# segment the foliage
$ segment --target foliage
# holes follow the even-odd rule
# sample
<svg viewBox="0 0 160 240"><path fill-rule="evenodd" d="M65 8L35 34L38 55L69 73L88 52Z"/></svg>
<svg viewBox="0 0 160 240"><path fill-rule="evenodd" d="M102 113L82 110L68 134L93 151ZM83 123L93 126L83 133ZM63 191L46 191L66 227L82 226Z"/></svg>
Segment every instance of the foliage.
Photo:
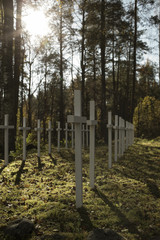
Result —
<svg viewBox="0 0 160 240"><path fill-rule="evenodd" d="M141 100L135 109L134 113L133 124L134 122L136 136L141 137L149 138L153 138L159 136L160 134L160 111L159 107L160 103L160 100L158 100L154 97L146 96L145 98Z"/></svg>

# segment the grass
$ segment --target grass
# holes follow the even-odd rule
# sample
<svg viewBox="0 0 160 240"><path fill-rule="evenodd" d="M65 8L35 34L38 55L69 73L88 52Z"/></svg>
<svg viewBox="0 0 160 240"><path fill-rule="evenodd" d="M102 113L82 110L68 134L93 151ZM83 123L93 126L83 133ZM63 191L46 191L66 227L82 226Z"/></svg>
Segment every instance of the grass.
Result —
<svg viewBox="0 0 160 240"><path fill-rule="evenodd" d="M35 222L36 230L29 239L34 240L38 240L44 235L51 235L54 233L60 233L65 236L67 240L74 240L87 239L88 232L95 228L110 228L116 231L128 240L152 240L160 238L160 143L159 138L151 141L143 140L138 140L126 151L124 155L117 163L113 163L112 169L108 170L107 155L107 146L101 146L96 148L96 162L95 166L96 186L92 191L89 186L89 154L87 150L83 150L83 208L77 210L75 206L75 191L74 158L74 153L71 149L67 150L64 149L59 153L53 148L53 157L48 156L45 150L41 155L41 164L38 164L36 153L30 152L27 157L26 163L23 164L20 156L3 169L3 161L0 162L0 217L0 239L5 240L3 233L3 228L10 221L15 219L25 217Z"/></svg>

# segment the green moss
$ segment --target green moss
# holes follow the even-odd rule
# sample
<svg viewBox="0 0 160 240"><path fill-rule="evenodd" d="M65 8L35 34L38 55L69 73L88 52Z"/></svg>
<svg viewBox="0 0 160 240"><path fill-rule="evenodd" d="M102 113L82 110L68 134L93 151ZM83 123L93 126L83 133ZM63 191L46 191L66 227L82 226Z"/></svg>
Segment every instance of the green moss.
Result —
<svg viewBox="0 0 160 240"><path fill-rule="evenodd" d="M117 163L113 162L113 168L109 170L107 160L107 146L100 146L96 148L95 174L96 178L96 186L95 190L91 190L89 184L89 152L83 149L83 209L77 210L75 206L75 163L73 150L61 150L60 155L53 149L53 155L56 163L48 156L47 152L43 151L41 159L42 169L38 169L38 162L36 153L30 152L22 170L20 173L21 160L16 160L8 165L0 174L0 216L4 216L0 221L0 239L4 239L3 232L3 226L11 220L22 217L26 217L32 220L38 228L37 232L29 239L36 240L39 235L47 234L51 235L55 231L60 232L70 240L75 239L86 239L89 231L95 227L104 228L110 228L117 231L128 240L148 240L152 239L153 235L160 234L159 229L160 215L159 217L160 207L160 167L159 162L160 148L160 144L159 140L149 141L136 139L135 144L128 149L125 154ZM18 184L15 182L19 173L19 180ZM3 161L0 161L0 169L3 165Z"/></svg>

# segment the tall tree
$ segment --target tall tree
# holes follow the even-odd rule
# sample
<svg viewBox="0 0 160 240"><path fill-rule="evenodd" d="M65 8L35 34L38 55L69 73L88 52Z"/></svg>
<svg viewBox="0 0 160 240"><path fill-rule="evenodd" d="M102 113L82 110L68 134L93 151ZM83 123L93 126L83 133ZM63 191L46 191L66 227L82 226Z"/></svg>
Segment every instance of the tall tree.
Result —
<svg viewBox="0 0 160 240"><path fill-rule="evenodd" d="M3 30L3 44L2 42L3 48L3 72L4 92L4 113L9 115L10 122L15 126L15 110L13 106L13 103L15 99L15 91L14 93L15 88L13 78L13 0L2 0L4 14L3 12L4 17ZM10 137L10 146L13 150L15 147L15 136L12 130Z"/></svg>
<svg viewBox="0 0 160 240"><path fill-rule="evenodd" d="M21 70L22 57L21 44L21 22L22 4L22 0L16 0L17 4L16 9L17 7L16 19L16 23L15 38L14 61L14 108L15 116L14 114L15 131L15 136L16 134L17 119L18 105L19 87L19 86Z"/></svg>
<svg viewBox="0 0 160 240"><path fill-rule="evenodd" d="M106 7L105 0L101 0L101 17L100 38L100 42L101 60L101 135L104 140L106 140L106 104L106 77L105 73L106 67L106 61L105 57L106 47L106 27L105 20L106 22L105 15L105 11Z"/></svg>
<svg viewBox="0 0 160 240"><path fill-rule="evenodd" d="M132 95L132 105L131 120L132 122L133 116L135 105L135 96L136 80L136 76L137 60L137 0L135 0L134 7L134 45L133 60L133 80Z"/></svg>

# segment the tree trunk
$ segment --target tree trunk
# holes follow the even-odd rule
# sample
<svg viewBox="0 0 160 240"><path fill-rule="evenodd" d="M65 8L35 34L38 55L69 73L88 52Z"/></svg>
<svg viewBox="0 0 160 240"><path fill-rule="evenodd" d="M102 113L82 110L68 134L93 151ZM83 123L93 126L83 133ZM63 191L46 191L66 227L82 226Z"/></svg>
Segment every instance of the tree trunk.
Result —
<svg viewBox="0 0 160 240"><path fill-rule="evenodd" d="M84 60L85 46L84 42L85 40L85 0L83 0L82 13L82 35L81 50L81 62L82 78L81 92L82 100L82 115L83 115L87 114L85 112L84 105L85 107L85 64Z"/></svg>
<svg viewBox="0 0 160 240"><path fill-rule="evenodd" d="M93 57L93 98L95 102L96 100L96 51L94 48Z"/></svg>
<svg viewBox="0 0 160 240"><path fill-rule="evenodd" d="M3 5L4 16L3 35L3 70L4 90L4 112L5 114L9 114L9 123L14 125L15 127L15 115L16 115L14 107L15 92L15 88L13 78L13 0L4 0L2 1ZM10 149L13 150L15 149L15 138L14 131L10 131L10 135L9 140Z"/></svg>
<svg viewBox="0 0 160 240"><path fill-rule="evenodd" d="M44 145L46 141L46 125L47 111L47 61L45 61L45 75L44 90L44 106L43 121L43 135ZM46 54L46 59L47 57L47 52Z"/></svg>
<svg viewBox="0 0 160 240"><path fill-rule="evenodd" d="M32 73L32 62L29 62L29 82L28 97L28 123L30 128L32 128L32 116L31 103L32 99L30 98L32 98L31 91L31 87Z"/></svg>
<svg viewBox="0 0 160 240"><path fill-rule="evenodd" d="M128 49L128 55L127 64L127 68L126 83L126 101L125 106L126 104L125 109L125 120L126 118L129 122L130 118L130 114L131 112L129 107L131 100L129 97L130 87L130 80L129 82L130 78L130 74L131 62L131 46L129 46ZM130 43L129 43L130 45L132 44Z"/></svg>
<svg viewBox="0 0 160 240"><path fill-rule="evenodd" d="M131 122L133 121L133 117L135 105L135 96L136 80L136 59L137 43L137 0L135 0L135 6L134 21L135 22L134 25L134 45L133 60L133 79L132 94L132 105L131 118Z"/></svg>
<svg viewBox="0 0 160 240"><path fill-rule="evenodd" d="M60 114L60 121L62 129L62 139L64 136L64 127L65 123L64 116L64 94L63 77L63 39L62 35L63 29L63 25L62 6L60 9L60 110L59 108Z"/></svg>
<svg viewBox="0 0 160 240"><path fill-rule="evenodd" d="M3 49L1 45L0 50L0 124L3 124L3 92L4 88L3 79ZM2 1L0 1L0 14L1 12L0 17L0 41L2 44L3 40L3 20L4 22L3 17L3 8Z"/></svg>
<svg viewBox="0 0 160 240"><path fill-rule="evenodd" d="M101 57L101 92L102 90L101 95L101 135L105 142L107 140L106 127L106 89L105 72L105 51L106 47L105 40L106 42L105 31L105 0L102 0L101 3L101 37L100 41Z"/></svg>
<svg viewBox="0 0 160 240"><path fill-rule="evenodd" d="M115 46L114 41L115 43L114 36L114 29L113 32L113 40L112 44L113 42L112 49L112 72L113 86L113 115L115 115L117 111L116 106L117 101L116 100L117 96L116 92L116 88L115 75L115 62L114 60L115 56L114 52L115 50Z"/></svg>
<svg viewBox="0 0 160 240"><path fill-rule="evenodd" d="M17 117L18 107L18 103L19 85L20 78L21 60L21 20L22 4L22 0L17 0L17 7L16 24L15 41L15 52L14 73L14 103L15 118L14 120L15 124L14 133L16 137Z"/></svg>

